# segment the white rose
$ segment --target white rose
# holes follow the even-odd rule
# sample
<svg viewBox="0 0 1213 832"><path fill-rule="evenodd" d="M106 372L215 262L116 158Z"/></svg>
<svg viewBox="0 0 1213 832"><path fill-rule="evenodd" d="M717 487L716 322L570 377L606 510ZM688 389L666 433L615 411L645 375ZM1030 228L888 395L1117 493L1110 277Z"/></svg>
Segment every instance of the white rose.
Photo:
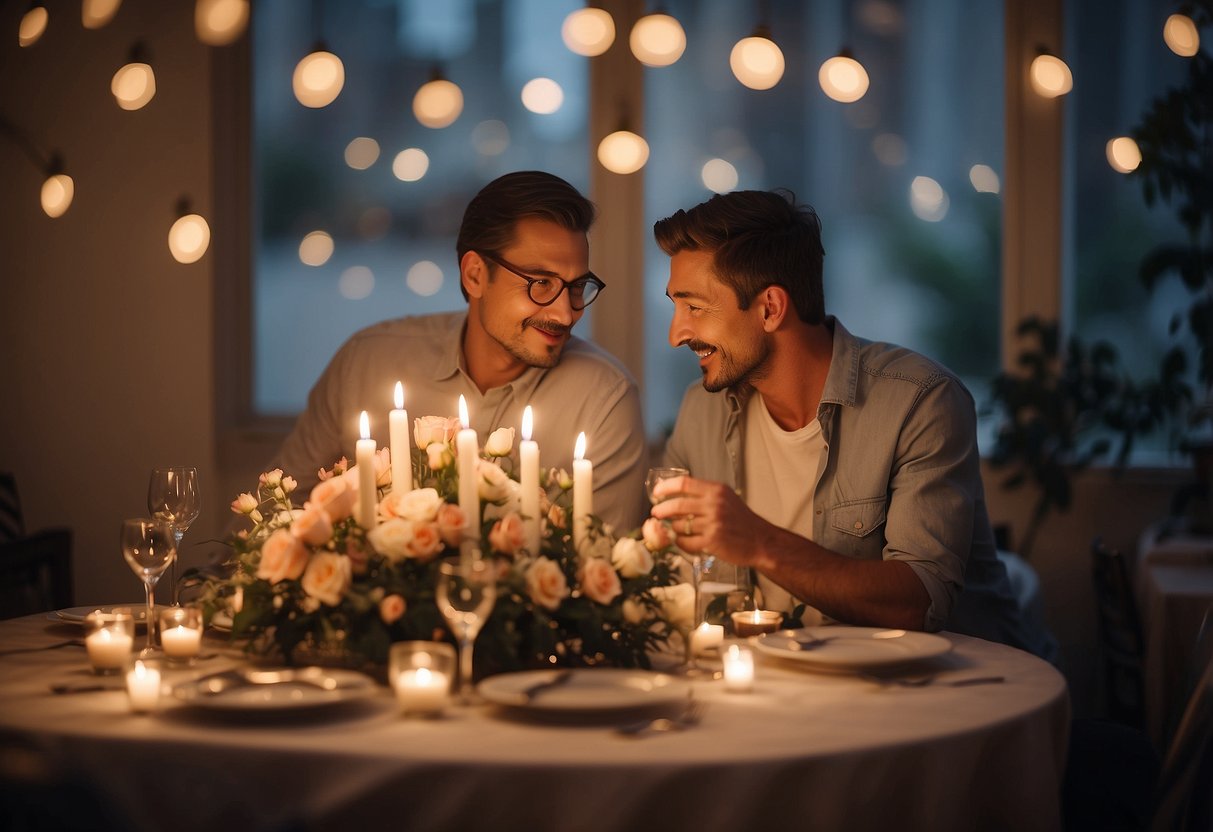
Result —
<svg viewBox="0 0 1213 832"><path fill-rule="evenodd" d="M367 533L368 542L374 547L375 551L387 558L394 563L403 559L407 556L408 548L413 536L413 522L399 518L393 518L376 526L373 530Z"/></svg>
<svg viewBox="0 0 1213 832"><path fill-rule="evenodd" d="M320 552L312 558L303 574L301 585L308 596L315 599L328 606L338 606L351 585L352 576L350 560L344 556L326 552Z"/></svg>
<svg viewBox="0 0 1213 832"><path fill-rule="evenodd" d="M648 607L632 598L628 598L623 601L622 607L622 611L624 619L627 623L635 625L644 623L650 616L650 611Z"/></svg>
<svg viewBox="0 0 1213 832"><path fill-rule="evenodd" d="M478 492L481 500L492 503L501 504L514 499L518 499L519 485L506 474L497 463L482 459L477 461Z"/></svg>
<svg viewBox="0 0 1213 832"><path fill-rule="evenodd" d="M650 573L654 565L652 555L641 541L628 537L623 537L616 542L611 553L611 562L624 578L634 578Z"/></svg>
<svg viewBox="0 0 1213 832"><path fill-rule="evenodd" d="M651 590L651 594L659 601L664 616L675 629L685 634L690 632L693 625L694 599L695 594L694 589L690 584L682 583L664 587L656 587Z"/></svg>
<svg viewBox="0 0 1213 832"><path fill-rule="evenodd" d="M379 509L380 516L389 519L394 517L421 522L430 522L435 519L443 501L435 488L421 488L413 490L389 493L380 504Z"/></svg>
<svg viewBox="0 0 1213 832"><path fill-rule="evenodd" d="M446 443L454 437L456 432L456 420L435 416L425 416L414 419L414 437L417 448L427 448L433 443Z"/></svg>
<svg viewBox="0 0 1213 832"><path fill-rule="evenodd" d="M427 459L428 467L434 471L439 471L453 464L454 462L454 455L447 444L438 442L434 442L426 447Z"/></svg>
<svg viewBox="0 0 1213 832"><path fill-rule="evenodd" d="M526 571L525 577L529 596L534 603L554 611L559 608L560 604L569 594L568 584L564 574L557 563L546 557L540 557L534 561Z"/></svg>
<svg viewBox="0 0 1213 832"><path fill-rule="evenodd" d="M515 432L513 427L502 427L493 431L486 442L484 448L485 454L495 457L502 457L510 455L513 445Z"/></svg>

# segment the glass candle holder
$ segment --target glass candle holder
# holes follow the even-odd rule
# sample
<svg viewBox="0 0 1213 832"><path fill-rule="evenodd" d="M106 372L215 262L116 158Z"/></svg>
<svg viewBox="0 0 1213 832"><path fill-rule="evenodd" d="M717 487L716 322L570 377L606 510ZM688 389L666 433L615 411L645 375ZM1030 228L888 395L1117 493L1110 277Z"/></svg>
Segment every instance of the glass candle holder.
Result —
<svg viewBox="0 0 1213 832"><path fill-rule="evenodd" d="M96 674L118 674L125 668L130 658L134 641L135 627L134 615L129 608L118 608L107 612L96 610L87 614L84 623L86 648L89 661Z"/></svg>
<svg viewBox="0 0 1213 832"><path fill-rule="evenodd" d="M155 711L158 706L161 693L162 676L160 662L153 658L138 656L131 659L127 665L125 673L126 689L131 710L136 713L145 713Z"/></svg>
<svg viewBox="0 0 1213 832"><path fill-rule="evenodd" d="M173 664L190 664L200 652L203 630L203 615L200 607L193 605L165 608L159 616L161 648L166 659Z"/></svg>
<svg viewBox="0 0 1213 832"><path fill-rule="evenodd" d="M734 612L731 616L735 635L741 638L774 632L780 628L783 616L781 612L754 609Z"/></svg>
<svg viewBox="0 0 1213 832"><path fill-rule="evenodd" d="M455 676L456 656L453 646L447 643L423 641L409 641L392 644L389 655L389 681L394 690L402 713L425 716L436 716L441 714L450 700L451 684Z"/></svg>
<svg viewBox="0 0 1213 832"><path fill-rule="evenodd" d="M754 661L753 654L750 648L743 645L731 644L724 650L722 659L724 680L726 690L732 692L747 692L752 690L754 678Z"/></svg>

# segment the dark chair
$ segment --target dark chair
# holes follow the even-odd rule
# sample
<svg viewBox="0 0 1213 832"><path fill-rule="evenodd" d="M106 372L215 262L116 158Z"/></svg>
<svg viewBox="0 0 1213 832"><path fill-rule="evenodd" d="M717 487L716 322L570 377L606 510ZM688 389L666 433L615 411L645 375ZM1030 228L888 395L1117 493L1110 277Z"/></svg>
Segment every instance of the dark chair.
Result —
<svg viewBox="0 0 1213 832"><path fill-rule="evenodd" d="M1206 651L1203 670L1189 699L1178 727L1169 746L1158 782L1157 799L1152 829L1156 832L1208 832L1213 829L1213 652Z"/></svg>
<svg viewBox="0 0 1213 832"><path fill-rule="evenodd" d="M63 528L46 529L32 534L25 534L23 519L14 479L11 474L0 472L0 620L72 606L73 598L71 553L72 539L70 530Z"/></svg>
<svg viewBox="0 0 1213 832"><path fill-rule="evenodd" d="M1124 559L1120 552L1108 546L1098 537L1092 543L1093 582L1098 614L1098 646L1108 718L1133 728L1141 728L1144 723L1144 687L1143 672L1144 638L1136 602Z"/></svg>

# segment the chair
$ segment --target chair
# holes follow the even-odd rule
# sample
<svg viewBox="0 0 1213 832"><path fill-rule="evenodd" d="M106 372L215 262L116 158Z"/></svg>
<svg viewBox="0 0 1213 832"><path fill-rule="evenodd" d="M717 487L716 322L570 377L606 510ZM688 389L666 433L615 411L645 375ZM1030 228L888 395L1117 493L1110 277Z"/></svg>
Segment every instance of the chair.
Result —
<svg viewBox="0 0 1213 832"><path fill-rule="evenodd" d="M1213 828L1213 653L1206 653L1203 670L1169 746L1158 782L1156 806L1152 828L1156 832L1207 832Z"/></svg>
<svg viewBox="0 0 1213 832"><path fill-rule="evenodd" d="M1139 613L1123 556L1097 537L1092 544L1093 581L1098 614L1098 643L1109 719L1139 729L1144 723L1144 682L1143 671L1144 639Z"/></svg>
<svg viewBox="0 0 1213 832"><path fill-rule="evenodd" d="M0 472L0 620L73 605L71 558L72 537L69 529L57 527L26 535L14 478L11 474Z"/></svg>

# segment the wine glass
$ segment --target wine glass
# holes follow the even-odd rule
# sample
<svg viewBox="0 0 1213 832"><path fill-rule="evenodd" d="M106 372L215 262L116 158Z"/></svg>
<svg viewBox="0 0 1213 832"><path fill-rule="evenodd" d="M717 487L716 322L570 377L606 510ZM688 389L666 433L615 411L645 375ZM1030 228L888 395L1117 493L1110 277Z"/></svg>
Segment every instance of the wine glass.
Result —
<svg viewBox="0 0 1213 832"><path fill-rule="evenodd" d="M463 704L471 704L473 668L473 648L476 637L488 617L496 599L496 576L492 564L480 557L449 557L441 563L436 591L436 603L459 643L459 678L460 698Z"/></svg>
<svg viewBox="0 0 1213 832"><path fill-rule="evenodd" d="M646 493L650 501L654 505L662 501L654 496L654 489L658 482L663 480L681 476L689 476L689 470L681 467L652 467L649 470L645 480Z"/></svg>
<svg viewBox="0 0 1213 832"><path fill-rule="evenodd" d="M149 482L148 507L153 516L171 523L178 550L185 532L198 516L200 511L200 500L197 469L192 467L153 468ZM172 605L179 606L178 593L177 559L173 558L170 574Z"/></svg>
<svg viewBox="0 0 1213 832"><path fill-rule="evenodd" d="M125 520L122 525L121 544L124 558L132 570L145 584L147 609L145 623L147 635L146 651L154 651L154 634L156 622L154 611L154 588L160 577L168 566L176 560L176 540L173 524L158 518L138 518Z"/></svg>

